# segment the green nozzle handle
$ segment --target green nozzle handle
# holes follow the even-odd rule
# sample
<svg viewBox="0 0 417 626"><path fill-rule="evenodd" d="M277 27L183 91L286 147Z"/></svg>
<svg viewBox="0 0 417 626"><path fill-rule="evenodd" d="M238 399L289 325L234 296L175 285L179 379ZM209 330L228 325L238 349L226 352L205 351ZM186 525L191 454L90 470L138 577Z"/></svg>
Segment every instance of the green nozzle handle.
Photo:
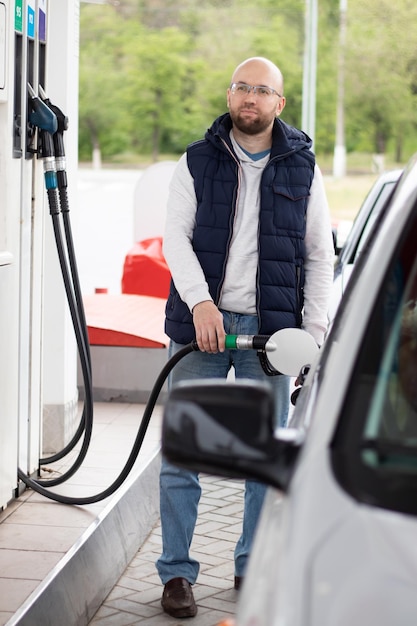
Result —
<svg viewBox="0 0 417 626"><path fill-rule="evenodd" d="M228 349L237 349L237 335L226 335L225 342L225 348Z"/></svg>
<svg viewBox="0 0 417 626"><path fill-rule="evenodd" d="M267 335L226 335L225 345L226 349L235 349L242 350L249 349L262 350L268 348L267 344L271 337ZM271 345L271 349L273 349Z"/></svg>

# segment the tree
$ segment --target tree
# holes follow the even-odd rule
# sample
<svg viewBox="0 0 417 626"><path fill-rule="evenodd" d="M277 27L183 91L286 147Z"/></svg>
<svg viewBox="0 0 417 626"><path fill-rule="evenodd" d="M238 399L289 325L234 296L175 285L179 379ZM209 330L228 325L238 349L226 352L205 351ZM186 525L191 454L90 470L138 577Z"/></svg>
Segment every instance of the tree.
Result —
<svg viewBox="0 0 417 626"><path fill-rule="evenodd" d="M397 145L397 156L400 156L405 135L416 128L417 120L416 96L412 87L412 74L408 69L413 65L417 43L417 30L408 26L417 22L417 4L408 0L397 0L396 4L388 0L368 0L365 4L359 0L350 0L349 8L347 68L348 75L347 79L349 134L353 136L353 129L361 129L355 145L380 154L384 154L391 138Z"/></svg>
<svg viewBox="0 0 417 626"><path fill-rule="evenodd" d="M198 114L198 107L194 100L195 86L200 66L191 59L192 45L190 38L174 26L158 30L142 30L140 34L130 41L125 50L125 74L124 97L129 109L128 125L132 143L139 151L151 150L154 161L158 159L160 150L178 150L177 140L184 137L184 116L191 125Z"/></svg>
<svg viewBox="0 0 417 626"><path fill-rule="evenodd" d="M122 112L119 106L117 95L121 90L124 80L121 71L123 40L123 20L111 6L102 7L100 12L95 11L93 5L83 5L81 13L80 28L81 34L79 80L79 141L81 158L88 158L92 150L106 156L123 151L126 146L126 137L122 131Z"/></svg>

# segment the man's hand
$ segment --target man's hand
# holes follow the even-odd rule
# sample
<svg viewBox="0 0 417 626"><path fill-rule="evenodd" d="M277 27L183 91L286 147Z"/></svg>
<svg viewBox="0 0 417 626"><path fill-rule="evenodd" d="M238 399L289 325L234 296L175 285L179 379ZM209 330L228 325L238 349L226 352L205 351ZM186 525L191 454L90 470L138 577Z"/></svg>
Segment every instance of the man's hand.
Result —
<svg viewBox="0 0 417 626"><path fill-rule="evenodd" d="M212 301L204 301L193 307L193 321L196 333L196 340L200 351L210 353L223 352L225 348L225 334L222 314L217 307Z"/></svg>

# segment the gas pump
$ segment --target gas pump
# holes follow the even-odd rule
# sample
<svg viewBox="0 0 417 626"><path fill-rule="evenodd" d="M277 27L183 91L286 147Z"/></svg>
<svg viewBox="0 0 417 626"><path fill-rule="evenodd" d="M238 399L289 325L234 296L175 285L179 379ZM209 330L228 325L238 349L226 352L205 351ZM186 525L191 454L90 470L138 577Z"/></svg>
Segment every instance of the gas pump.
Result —
<svg viewBox="0 0 417 626"><path fill-rule="evenodd" d="M17 468L22 468L30 476L38 471L40 453L57 451L72 433L77 417L76 347L58 264L53 234L49 220L43 178L43 164L39 157L38 133L30 118L31 110L29 84L37 94L39 90L53 84L49 92L69 113L76 128L77 122L78 81L78 32L79 2L72 0L63 0L58 3L45 0L0 0L0 303L0 509L5 507L19 491ZM67 147L67 168L71 173L70 180L75 180L77 157L76 132Z"/></svg>

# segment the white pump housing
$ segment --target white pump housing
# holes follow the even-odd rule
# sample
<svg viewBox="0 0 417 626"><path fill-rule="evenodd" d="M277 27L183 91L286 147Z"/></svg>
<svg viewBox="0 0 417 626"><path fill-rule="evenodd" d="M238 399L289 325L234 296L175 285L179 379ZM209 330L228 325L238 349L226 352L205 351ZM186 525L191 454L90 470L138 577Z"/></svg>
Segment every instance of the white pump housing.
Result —
<svg viewBox="0 0 417 626"><path fill-rule="evenodd" d="M51 101L64 110L70 121L70 130L65 134L66 156L71 208L76 209L78 61L79 0L0 0L0 509L5 507L18 492L17 468L32 475L37 471L39 457L61 449L72 433L77 417L76 346L59 266L43 181L43 163L33 151L38 147L36 133L28 124L28 107L27 84L31 84L37 94L40 83Z"/></svg>

